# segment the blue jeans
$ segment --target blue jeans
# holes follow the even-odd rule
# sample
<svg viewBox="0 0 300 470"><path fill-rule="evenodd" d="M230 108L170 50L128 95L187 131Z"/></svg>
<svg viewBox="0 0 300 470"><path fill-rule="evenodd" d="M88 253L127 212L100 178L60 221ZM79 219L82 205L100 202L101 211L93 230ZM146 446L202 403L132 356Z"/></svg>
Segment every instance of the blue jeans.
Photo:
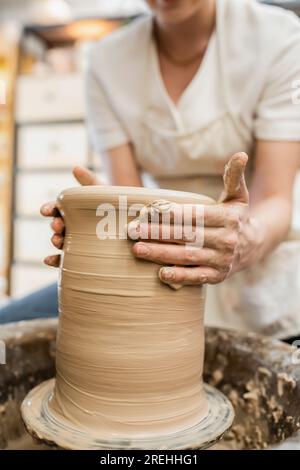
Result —
<svg viewBox="0 0 300 470"><path fill-rule="evenodd" d="M57 284L53 284L35 292L25 297L12 301L0 308L0 324L19 321L55 317L58 315L58 307Z"/></svg>

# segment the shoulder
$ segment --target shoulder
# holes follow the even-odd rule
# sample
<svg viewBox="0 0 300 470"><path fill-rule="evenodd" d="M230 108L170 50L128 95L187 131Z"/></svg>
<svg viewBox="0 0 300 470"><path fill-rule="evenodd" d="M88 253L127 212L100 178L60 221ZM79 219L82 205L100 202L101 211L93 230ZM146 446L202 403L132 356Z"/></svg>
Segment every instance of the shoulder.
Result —
<svg viewBox="0 0 300 470"><path fill-rule="evenodd" d="M300 20L295 14L282 8L263 4L255 0L219 0L219 35L221 52L224 59L223 64L230 76L234 75L240 83L249 82L249 78L255 73L257 86L263 82L274 64L278 63L282 69L299 62L300 50Z"/></svg>
<svg viewBox="0 0 300 470"><path fill-rule="evenodd" d="M117 30L103 39L97 42L91 47L89 55L89 63L92 68L97 69L102 66L102 67L109 66L111 71L114 66L119 68L123 64L128 66L128 62L138 58L138 56L144 53L145 49L149 43L151 35L151 29L152 21L150 16L139 18Z"/></svg>
<svg viewBox="0 0 300 470"><path fill-rule="evenodd" d="M241 35L241 37L249 41L248 46L260 44L261 49L272 47L279 45L295 36L300 35L300 20L295 14L280 7L263 4L256 0L220 0L223 2L224 14L223 18L229 25L235 29L236 33Z"/></svg>
<svg viewBox="0 0 300 470"><path fill-rule="evenodd" d="M262 3L258 0L221 0L223 3L223 7L229 17L241 18L239 20L246 20L249 25L249 21L254 25L258 26L263 24L267 27L269 21L275 22L276 26L282 22L284 26L299 26L299 20L296 14L281 7Z"/></svg>
<svg viewBox="0 0 300 470"><path fill-rule="evenodd" d="M218 0L219 9L218 14L218 35L220 55L221 72L227 87L228 99L233 107L239 108L243 98L244 108L253 109L258 103L264 91L274 84L288 96L290 92L290 84L298 77L300 69L300 21L296 15L281 8L263 4L255 0Z"/></svg>

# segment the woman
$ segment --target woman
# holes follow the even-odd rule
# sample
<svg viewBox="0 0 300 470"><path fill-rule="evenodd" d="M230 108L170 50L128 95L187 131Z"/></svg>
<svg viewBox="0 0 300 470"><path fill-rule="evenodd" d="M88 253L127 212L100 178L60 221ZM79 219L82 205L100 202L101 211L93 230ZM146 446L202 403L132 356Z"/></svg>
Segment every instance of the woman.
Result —
<svg viewBox="0 0 300 470"><path fill-rule="evenodd" d="M111 184L137 186L143 185L144 172L150 175L161 187L205 193L216 198L222 193L217 205L205 210L204 248L187 251L180 241L169 240L162 243L141 240L134 245L133 253L136 257L166 265L160 272L161 281L170 284L216 284L209 289L206 316L208 323L257 331L282 337L294 336L300 332L300 302L295 281L300 241L287 241L292 217L292 191L300 154L300 106L293 103L294 86L300 78L300 28L298 19L294 15L277 8L259 5L255 0L148 0L153 16L138 20L97 44L91 54L87 80L89 126L95 147L104 155ZM63 221L55 213L55 205L48 204L41 209L44 216L54 216L52 243L60 249L63 244ZM73 172L81 184L97 184L96 177L83 168L76 168ZM250 195L250 202L244 176L247 156L239 150L247 151L250 160L246 177ZM45 262L56 267L60 259L49 256ZM224 187L222 192L222 174L226 164Z"/></svg>

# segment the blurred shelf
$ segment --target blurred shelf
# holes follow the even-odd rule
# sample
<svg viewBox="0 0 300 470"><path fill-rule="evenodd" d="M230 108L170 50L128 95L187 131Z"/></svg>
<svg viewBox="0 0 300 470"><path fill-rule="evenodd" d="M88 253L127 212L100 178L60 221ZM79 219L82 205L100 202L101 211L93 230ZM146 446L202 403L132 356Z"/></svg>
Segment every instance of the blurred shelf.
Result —
<svg viewBox="0 0 300 470"><path fill-rule="evenodd" d="M122 19L89 19L74 21L65 25L40 26L36 25L25 26L21 40L20 56L16 88L14 161L13 172L14 176L13 207L11 218L13 230L12 236L11 271L11 292L13 296L24 295L57 279L57 271L43 265L43 260L46 256L55 252L50 240L51 236L50 221L40 216L40 208L42 204L56 199L63 189L78 185L72 174L73 166L83 166L99 170L101 166L98 159L90 149L85 121L85 107L83 73L84 61L80 55L85 53L87 45L77 43L100 39L125 23ZM59 64L70 58L70 68L55 67L51 61L52 48L59 57Z"/></svg>
<svg viewBox="0 0 300 470"><path fill-rule="evenodd" d="M0 291L0 295L9 294L12 240L12 211L13 183L12 179L13 171L15 130L14 125L14 108L15 86L19 54L19 37L14 35L11 28L6 28L0 24L0 42L1 46L0 57L0 79L5 81L5 104L0 106L0 270L1 274Z"/></svg>
<svg viewBox="0 0 300 470"><path fill-rule="evenodd" d="M128 21L128 19L124 20L123 18L118 19L100 18L90 18L72 21L71 23L46 26L42 25L27 25L25 29L25 33L34 35L47 44L48 47L55 47L68 44L72 44L77 41L88 41L100 39L121 26L123 23Z"/></svg>
<svg viewBox="0 0 300 470"><path fill-rule="evenodd" d="M16 112L16 120L18 124L53 123L71 122L83 120L85 115L84 84L82 73L78 73L60 74L50 74L44 77L28 76L20 76L17 81Z"/></svg>

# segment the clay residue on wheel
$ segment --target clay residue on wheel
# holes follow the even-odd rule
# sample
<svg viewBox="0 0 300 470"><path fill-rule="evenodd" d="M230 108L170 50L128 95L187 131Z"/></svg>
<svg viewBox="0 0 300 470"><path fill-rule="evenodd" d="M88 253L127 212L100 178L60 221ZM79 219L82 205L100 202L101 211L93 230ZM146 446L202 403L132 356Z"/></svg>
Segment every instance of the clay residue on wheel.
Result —
<svg viewBox="0 0 300 470"><path fill-rule="evenodd" d="M256 335L230 332L213 328L206 328L205 379L225 392L231 401L237 413L233 427L213 449L247 449L268 447L291 436L299 428L300 406L300 365L292 365L291 360L294 349L288 345ZM20 439L20 435L24 432L18 408L28 390L53 374L53 358L55 331L55 324L50 325L48 320L26 322L26 327L17 327L13 325L1 327L0 333L10 345L8 352L8 367L1 366L0 383L0 448L6 448L7 444L15 449L32 448L32 439ZM45 331L49 331L48 338L36 341L36 337L45 336ZM26 342L22 332L26 328Z"/></svg>
<svg viewBox="0 0 300 470"><path fill-rule="evenodd" d="M240 334L236 332L209 329L206 340L205 380L219 388L231 401L235 409L236 415L233 426L225 435L222 442L213 448L232 449L262 449L279 442L291 436L300 426L300 409L299 405L300 383L300 367L291 363L291 347L278 341L273 341L254 334Z"/></svg>

